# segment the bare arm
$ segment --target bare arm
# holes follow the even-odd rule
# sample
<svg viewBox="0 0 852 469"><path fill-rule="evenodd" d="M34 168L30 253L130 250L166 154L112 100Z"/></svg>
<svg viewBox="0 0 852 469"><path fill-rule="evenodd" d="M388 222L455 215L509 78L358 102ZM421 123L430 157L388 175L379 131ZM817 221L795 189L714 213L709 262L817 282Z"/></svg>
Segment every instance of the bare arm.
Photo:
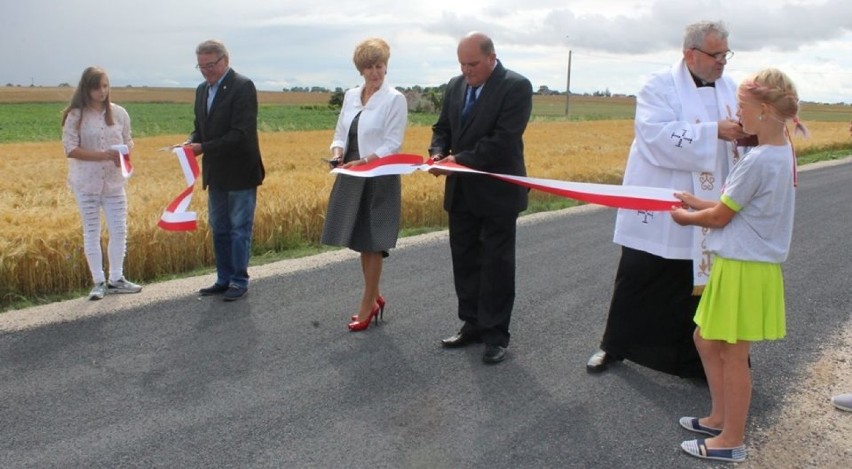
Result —
<svg viewBox="0 0 852 469"><path fill-rule="evenodd" d="M85 150L79 147L78 147L67 154L67 158L73 158L86 161L103 161L112 160L118 167L119 163L119 151L112 149L101 151Z"/></svg>
<svg viewBox="0 0 852 469"><path fill-rule="evenodd" d="M718 202L699 198L692 194L687 192L674 193L676 198L680 199L683 203L685 208L690 208L694 210L700 210L712 207Z"/></svg>
<svg viewBox="0 0 852 469"><path fill-rule="evenodd" d="M677 224L685 226L692 225L710 228L721 228L730 223L736 212L720 202L716 202L712 207L707 208L696 211L689 211L683 208L674 208L671 212L672 217Z"/></svg>

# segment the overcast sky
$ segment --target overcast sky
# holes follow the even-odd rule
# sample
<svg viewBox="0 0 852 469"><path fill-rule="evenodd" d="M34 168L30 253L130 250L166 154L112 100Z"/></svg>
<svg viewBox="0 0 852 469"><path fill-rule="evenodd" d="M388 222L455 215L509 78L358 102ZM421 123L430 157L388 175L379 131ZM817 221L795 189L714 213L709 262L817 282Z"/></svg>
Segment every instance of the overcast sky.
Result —
<svg viewBox="0 0 852 469"><path fill-rule="evenodd" d="M775 66L787 72L797 82L802 100L852 103L852 1L848 0L429 0L203 0L3 0L0 21L0 84L55 86L65 81L75 86L84 67L97 64L107 69L113 86L193 87L202 79L195 66L194 48L201 41L212 37L223 40L230 50L232 67L253 79L260 90L279 90L296 86L351 87L362 82L350 59L355 45L362 39L375 35L386 39L392 48L387 81L394 86L438 86L459 72L455 52L458 39L471 29L489 33L505 66L526 75L537 89L542 85L564 92L569 50L573 51L571 89L575 93L609 90L614 93L635 94L648 74L680 58L683 26L700 19L723 19L730 31L729 46L736 54L726 68L736 81L764 67Z"/></svg>

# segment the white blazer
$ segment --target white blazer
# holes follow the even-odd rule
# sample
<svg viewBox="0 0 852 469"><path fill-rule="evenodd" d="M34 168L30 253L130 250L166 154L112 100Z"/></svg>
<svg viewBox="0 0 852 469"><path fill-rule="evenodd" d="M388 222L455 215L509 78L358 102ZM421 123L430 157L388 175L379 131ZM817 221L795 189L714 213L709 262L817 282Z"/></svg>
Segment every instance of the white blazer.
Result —
<svg viewBox="0 0 852 469"><path fill-rule="evenodd" d="M356 115L360 112L358 131L359 154L363 157L373 154L382 157L398 153L402 145L407 124L407 103L405 97L397 90L391 87L385 82L379 90L371 96L366 106L361 104L361 94L363 85L346 91L330 148L338 147L343 148L345 153L348 142L348 136L351 124Z"/></svg>

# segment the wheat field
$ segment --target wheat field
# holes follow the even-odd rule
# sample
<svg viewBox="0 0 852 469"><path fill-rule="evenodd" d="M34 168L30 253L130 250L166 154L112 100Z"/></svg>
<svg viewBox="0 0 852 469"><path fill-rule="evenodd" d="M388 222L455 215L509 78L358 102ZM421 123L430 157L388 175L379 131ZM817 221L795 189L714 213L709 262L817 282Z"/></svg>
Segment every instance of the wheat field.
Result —
<svg viewBox="0 0 852 469"><path fill-rule="evenodd" d="M0 305L56 293L75 291L89 287L90 278L83 254L80 220L74 199L65 182L67 169L61 142L0 144ZM134 173L128 184L129 212L129 236L125 272L129 279L144 281L213 264L210 236L206 222L206 195L198 182L190 209L199 213L199 230L192 232L165 232L156 226L164 207L185 187L183 177L173 153L157 151L162 147L181 141L184 136L163 136L136 139L133 153ZM327 199L334 178L319 158L327 156L332 131L260 133L260 144L268 176L259 190L254 239L255 252L278 251L307 242L319 241ZM631 120L576 122L531 122L525 135L528 175L538 177L575 181L619 183L633 132ZM421 172L403 178L403 227L426 227L445 226L446 215L442 209L443 179ZM848 141L847 128L836 123L811 123L812 139L795 142L798 149ZM425 155L431 135L429 127L409 127L402 152Z"/></svg>

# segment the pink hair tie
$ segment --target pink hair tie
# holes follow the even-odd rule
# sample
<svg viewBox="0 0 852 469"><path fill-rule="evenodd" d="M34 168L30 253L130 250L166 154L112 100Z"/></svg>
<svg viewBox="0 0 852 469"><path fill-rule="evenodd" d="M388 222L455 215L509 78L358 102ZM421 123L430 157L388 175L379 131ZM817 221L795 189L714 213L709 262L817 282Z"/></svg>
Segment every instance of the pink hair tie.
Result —
<svg viewBox="0 0 852 469"><path fill-rule="evenodd" d="M798 115L792 117L792 121L795 126L795 131L797 132L805 138L810 138L810 133L803 123L799 120Z"/></svg>

